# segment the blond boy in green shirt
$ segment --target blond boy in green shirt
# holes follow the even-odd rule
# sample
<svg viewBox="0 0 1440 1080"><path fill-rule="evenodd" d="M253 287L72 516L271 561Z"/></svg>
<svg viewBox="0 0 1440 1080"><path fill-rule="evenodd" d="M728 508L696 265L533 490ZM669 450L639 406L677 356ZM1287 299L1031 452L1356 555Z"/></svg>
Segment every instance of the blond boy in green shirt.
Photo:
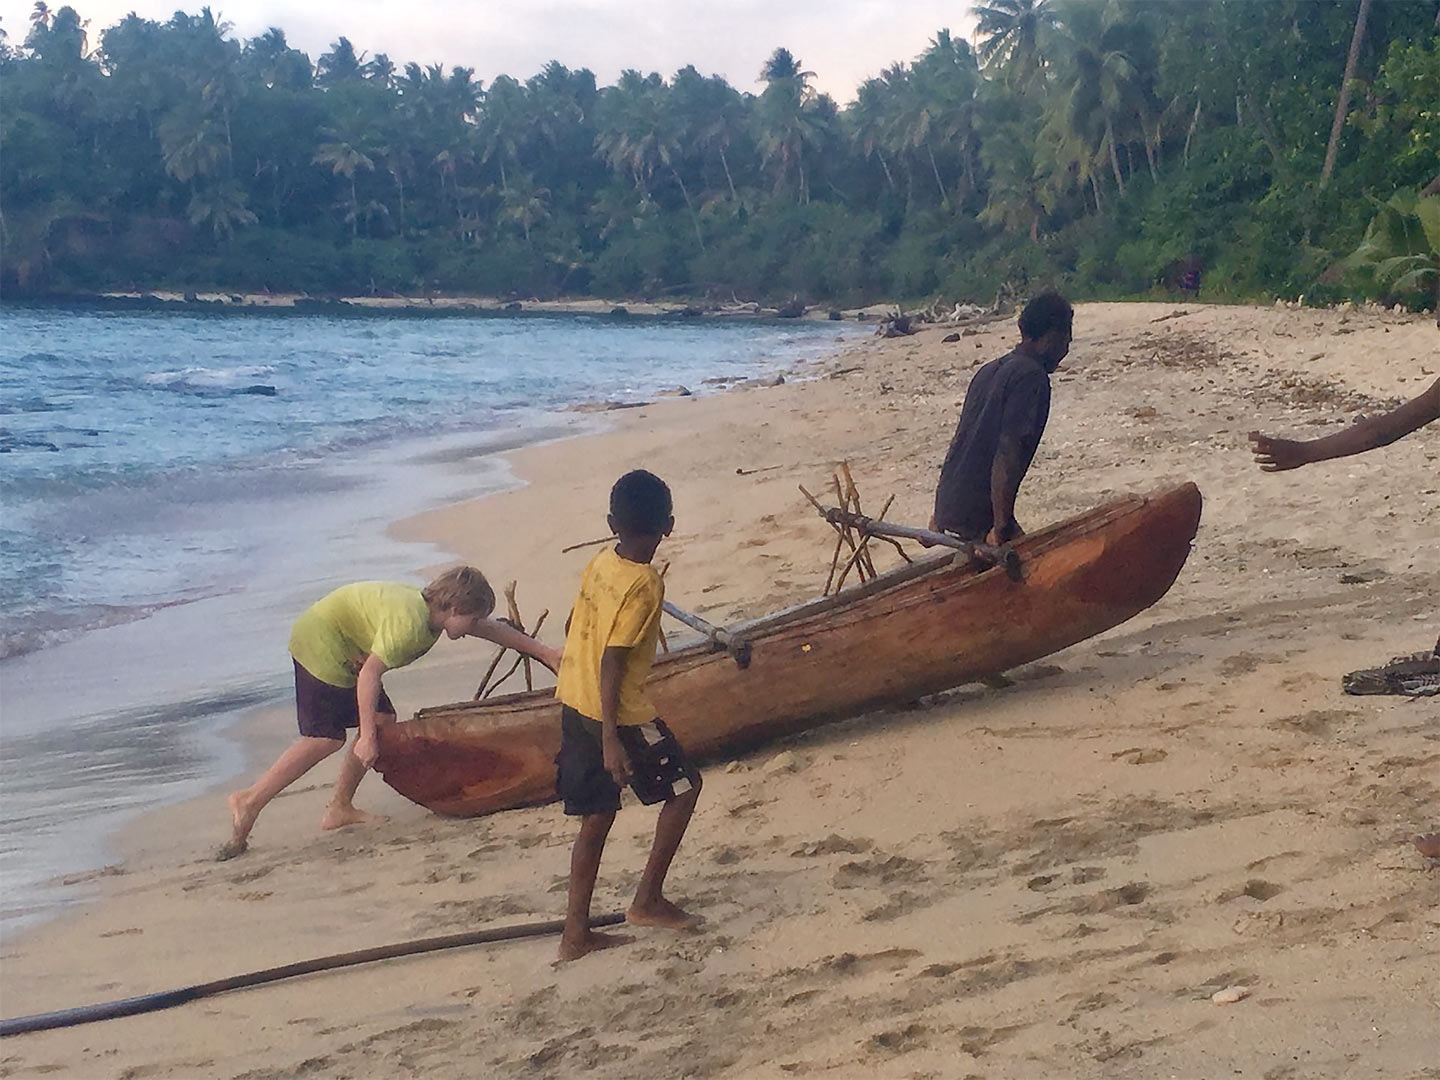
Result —
<svg viewBox="0 0 1440 1080"><path fill-rule="evenodd" d="M387 670L405 666L427 653L443 633L451 638L478 637L533 657L555 671L562 655L506 623L489 618L496 602L493 590L480 570L464 565L443 573L423 589L399 583L361 582L338 588L305 611L293 626L289 647L294 664L299 737L253 785L229 795L233 834L216 855L223 860L243 853L259 813L275 796L325 758L345 747L348 728L359 728L358 738L344 757L332 797L320 824L324 830L384 819L353 806L353 796L365 774L378 758L378 730L397 718L380 679Z"/></svg>

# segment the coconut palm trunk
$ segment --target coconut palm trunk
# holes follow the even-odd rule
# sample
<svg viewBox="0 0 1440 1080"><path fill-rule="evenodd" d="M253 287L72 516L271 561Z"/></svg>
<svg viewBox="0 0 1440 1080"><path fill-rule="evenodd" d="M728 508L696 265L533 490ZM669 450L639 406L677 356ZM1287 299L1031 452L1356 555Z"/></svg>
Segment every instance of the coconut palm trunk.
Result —
<svg viewBox="0 0 1440 1080"><path fill-rule="evenodd" d="M726 177L732 203L733 202L738 202L738 197L726 154L723 146L719 148L719 154L724 172Z"/></svg>
<svg viewBox="0 0 1440 1080"><path fill-rule="evenodd" d="M1340 139L1349 105L1352 83L1354 79L1372 0L1361 0L1349 49L1319 184L1323 190L1328 183L1335 167Z"/></svg>

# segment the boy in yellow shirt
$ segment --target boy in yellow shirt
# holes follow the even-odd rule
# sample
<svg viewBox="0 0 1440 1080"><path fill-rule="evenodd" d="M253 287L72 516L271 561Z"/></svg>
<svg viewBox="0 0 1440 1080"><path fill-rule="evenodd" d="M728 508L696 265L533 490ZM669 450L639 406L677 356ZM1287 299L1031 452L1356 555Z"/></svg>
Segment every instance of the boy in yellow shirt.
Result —
<svg viewBox="0 0 1440 1080"><path fill-rule="evenodd" d="M650 563L660 542L674 527L669 487L651 473L639 469L620 478L611 490L608 522L619 543L596 554L586 568L569 623L556 694L562 705L562 744L557 759L557 786L566 814L583 818L572 854L568 902L559 955L563 962L631 939L590 930L590 904L606 838L620 806L620 785L628 783L643 805L662 804L650 855L626 919L631 924L691 930L700 921L663 897L663 882L690 820L701 786L701 777L645 696L644 687L655 655L664 594L663 581Z"/></svg>
<svg viewBox="0 0 1440 1080"><path fill-rule="evenodd" d="M561 655L506 623L488 618L495 605L494 591L478 568L463 566L444 572L423 589L401 583L361 582L338 588L307 609L294 624L289 646L294 664L299 737L253 785L228 796L233 822L232 838L216 854L222 861L243 853L258 815L271 799L326 757L345 747L348 727L360 729L352 750L345 754L332 799L320 823L323 830L384 819L356 808L352 800L360 781L378 757L378 728L395 721L395 710L380 681L385 671L407 665L428 652L444 632L449 638L478 637L531 656L555 671Z"/></svg>

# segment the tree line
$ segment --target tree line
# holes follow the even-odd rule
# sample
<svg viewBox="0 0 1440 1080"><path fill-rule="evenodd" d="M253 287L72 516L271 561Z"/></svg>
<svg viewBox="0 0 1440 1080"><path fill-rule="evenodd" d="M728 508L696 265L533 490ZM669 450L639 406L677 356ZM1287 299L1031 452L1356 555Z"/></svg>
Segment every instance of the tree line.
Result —
<svg viewBox="0 0 1440 1080"><path fill-rule="evenodd" d="M281 28L241 41L208 9L158 22L131 15L95 35L75 9L37 2L21 46L0 39L0 288L11 294L168 287L309 292L773 299L826 303L936 296L977 301L1046 284L1091 297L1133 296L1182 287L1216 298L1373 296L1420 305L1433 295L1440 221L1422 190L1440 188L1440 13L1434 0L984 0L973 44L940 29L922 55L884 67L842 108L788 48L774 49L752 94L689 65L668 77L627 70L609 87L554 60L524 82L505 74L484 85L470 68L397 62L361 52L344 36L315 60L289 45Z"/></svg>

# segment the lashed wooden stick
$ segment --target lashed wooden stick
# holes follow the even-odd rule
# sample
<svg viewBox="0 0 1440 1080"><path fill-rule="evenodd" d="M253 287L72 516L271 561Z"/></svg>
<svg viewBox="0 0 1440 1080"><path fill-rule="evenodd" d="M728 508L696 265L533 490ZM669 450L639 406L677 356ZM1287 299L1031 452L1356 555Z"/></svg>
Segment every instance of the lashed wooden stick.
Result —
<svg viewBox="0 0 1440 1080"><path fill-rule="evenodd" d="M516 581L511 581L505 590L504 594L507 602L509 618L522 633L523 631L523 622L516 597ZM530 662L529 657L522 653L519 657L519 661L523 664L527 691L533 688Z"/></svg>
<svg viewBox="0 0 1440 1080"><path fill-rule="evenodd" d="M844 541L843 535L838 533L828 575L822 595L829 595L838 567L840 555Z"/></svg>
<svg viewBox="0 0 1440 1080"><path fill-rule="evenodd" d="M482 699L485 695L486 688L506 651L505 647L501 646L493 658L472 699L477 701ZM514 592L518 583L512 579L505 587L502 594L513 601Z"/></svg>
<svg viewBox="0 0 1440 1080"><path fill-rule="evenodd" d="M863 565L872 534L862 534L862 538L855 554L842 572L836 586L836 591L839 591L850 568L858 563L861 567L861 577L864 578ZM893 493L884 505L880 515L882 519L894 500ZM872 566L870 573L872 579L876 576Z"/></svg>
<svg viewBox="0 0 1440 1080"><path fill-rule="evenodd" d="M597 539L570 545L561 549L561 553L567 553L587 547L599 545L617 539L615 535L611 535Z"/></svg>
<svg viewBox="0 0 1440 1080"><path fill-rule="evenodd" d="M840 463L840 472L843 476L846 488L851 500L851 509L858 515L863 515L859 492L848 465L848 459ZM857 550L862 565L872 579L877 575L868 548L868 544L862 541ZM880 517L884 517L883 510Z"/></svg>
<svg viewBox="0 0 1440 1080"><path fill-rule="evenodd" d="M516 659L505 673L490 686L483 696L487 698L514 673L520 667L522 662L526 662L528 667L529 656L522 653ZM538 632L548 615L548 608L541 614L529 636L534 637ZM527 690L533 689L527 677Z"/></svg>
<svg viewBox="0 0 1440 1080"><path fill-rule="evenodd" d="M822 595L829 595L832 582L838 566L839 557L843 546L848 545L853 555L857 545L849 533L849 527L840 524L826 516L826 508L800 483L798 488L808 501L835 530L837 534L836 549L832 557L830 576L827 578L826 589ZM837 492L839 491L838 477L833 477Z"/></svg>

